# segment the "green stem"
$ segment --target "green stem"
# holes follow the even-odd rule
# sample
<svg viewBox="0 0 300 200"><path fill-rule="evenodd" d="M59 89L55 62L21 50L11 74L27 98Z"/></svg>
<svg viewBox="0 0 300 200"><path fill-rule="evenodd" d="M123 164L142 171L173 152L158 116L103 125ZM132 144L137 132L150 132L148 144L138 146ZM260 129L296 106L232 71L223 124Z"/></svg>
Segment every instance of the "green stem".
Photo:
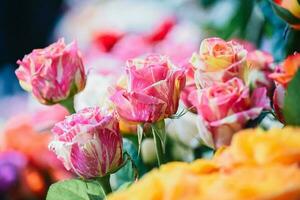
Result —
<svg viewBox="0 0 300 200"><path fill-rule="evenodd" d="M154 125L154 127L152 127L152 132L155 145L156 150L156 154L158 163L158 167L159 166L165 163L164 147L163 148L164 140L163 142L161 138L164 137L162 134L164 134L165 130L161 130L162 127L159 128L159 126ZM158 134L161 134L161 137L160 138Z"/></svg>
<svg viewBox="0 0 300 200"><path fill-rule="evenodd" d="M103 177L97 177L96 179L100 184L105 194L106 195L112 192L112 190L110 184L110 175L107 175Z"/></svg>
<svg viewBox="0 0 300 200"><path fill-rule="evenodd" d="M60 104L66 108L69 112L71 114L75 113L76 112L74 108L74 96L68 98L67 99L60 102Z"/></svg>

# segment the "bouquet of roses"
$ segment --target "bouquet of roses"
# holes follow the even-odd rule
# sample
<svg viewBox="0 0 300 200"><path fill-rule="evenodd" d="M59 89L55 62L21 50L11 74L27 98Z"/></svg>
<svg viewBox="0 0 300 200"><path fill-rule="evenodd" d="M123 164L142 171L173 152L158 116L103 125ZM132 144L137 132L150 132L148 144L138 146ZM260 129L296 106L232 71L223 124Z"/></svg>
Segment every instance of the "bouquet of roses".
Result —
<svg viewBox="0 0 300 200"><path fill-rule="evenodd" d="M299 137L293 132L300 132L298 129L285 129L267 133L260 130L253 130L238 132L246 128L259 126L266 129L276 126L300 125L300 95L297 91L300 83L300 54L289 55L282 63L275 63L271 54L251 48L236 40L226 41L219 38L207 38L201 42L199 51L190 55L189 62L173 62L171 58L162 54L148 54L127 60L118 67L126 73L115 74L101 72L101 79L105 79L110 74L110 84L93 85L95 89L108 91L101 96L90 94L88 98L97 98L98 106L77 109L74 103L89 81L81 52L77 48L76 41L66 45L63 38L43 49L36 49L17 62L19 66L16 73L22 87L33 95L40 103L48 105L60 104L68 109L69 115L62 121L56 123L52 129L53 138L48 148L55 153L66 169L79 177L55 183L49 188L47 200L72 199L90 200L107 198L112 199L285 199L298 199L300 195L300 170L295 164L299 163ZM160 166L168 162L177 160L192 161L199 157L209 157L209 153L216 153L212 159L200 159L189 164L177 163ZM215 194L215 190L224 192L222 198ZM245 184L240 181L241 177L246 177L249 183ZM161 168L152 171L139 181L144 174L157 167ZM261 177L266 178L264 183L260 183ZM148 187L156 187L152 192ZM190 131L195 133L189 138ZM153 40L158 37L149 37Z"/></svg>

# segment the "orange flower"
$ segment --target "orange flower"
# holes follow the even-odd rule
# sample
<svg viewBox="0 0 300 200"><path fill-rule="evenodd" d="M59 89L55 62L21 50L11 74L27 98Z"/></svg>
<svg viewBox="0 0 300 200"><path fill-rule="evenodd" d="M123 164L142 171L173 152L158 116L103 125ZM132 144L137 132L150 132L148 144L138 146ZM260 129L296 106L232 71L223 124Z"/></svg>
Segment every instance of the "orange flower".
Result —
<svg viewBox="0 0 300 200"><path fill-rule="evenodd" d="M272 4L274 9L278 16L279 16L284 20L293 28L299 30L300 28L300 4L299 0L273 0Z"/></svg>
<svg viewBox="0 0 300 200"><path fill-rule="evenodd" d="M300 18L300 4L298 2L300 1L294 0L275 0L274 2L280 6L288 10L296 17Z"/></svg>
<svg viewBox="0 0 300 200"><path fill-rule="evenodd" d="M65 171L59 161L55 156L55 155L48 150L48 145L50 141L51 137L50 131L37 131L36 128L40 129L41 128L40 124L44 124L40 118L39 125L33 124L36 120L29 115L17 115L10 119L5 126L4 131L1 138L0 145L0 151L11 150L17 151L25 155L34 166L41 169L46 170L50 173L51 176L60 171L64 171L64 176L60 176L60 178L64 178L69 177L69 173ZM51 112L45 112L48 113L51 115ZM52 177L55 179L57 177Z"/></svg>
<svg viewBox="0 0 300 200"><path fill-rule="evenodd" d="M274 80L277 83L274 91L273 98L273 106L277 116L279 120L283 123L285 122L284 116L283 115L282 110L284 106L284 101L286 90L287 87L290 81L292 80L296 73L298 69L300 69L300 53L296 53L293 55L288 56L284 62L279 66L278 71L269 75L270 78Z"/></svg>
<svg viewBox="0 0 300 200"><path fill-rule="evenodd" d="M286 58L281 67L279 72L277 72L270 74L270 78L271 78L277 82L277 83L281 84L285 87L287 87L288 84L292 79L296 73L299 68L300 70L300 53L296 53L293 55L291 55Z"/></svg>
<svg viewBox="0 0 300 200"><path fill-rule="evenodd" d="M39 171L32 168L28 168L24 171L23 176L24 174L24 179L25 183L30 190L31 191L34 193L42 195L45 191L46 187L46 183L44 178L40 172Z"/></svg>

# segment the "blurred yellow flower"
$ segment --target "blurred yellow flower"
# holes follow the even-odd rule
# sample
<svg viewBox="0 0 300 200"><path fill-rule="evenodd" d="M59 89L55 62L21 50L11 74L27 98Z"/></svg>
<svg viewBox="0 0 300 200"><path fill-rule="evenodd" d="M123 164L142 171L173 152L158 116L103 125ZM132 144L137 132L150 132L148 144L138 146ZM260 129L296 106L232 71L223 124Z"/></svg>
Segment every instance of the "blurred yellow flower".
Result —
<svg viewBox="0 0 300 200"><path fill-rule="evenodd" d="M294 128L285 128L283 129L274 129L267 132L259 129L251 129L242 131L234 136L232 143L230 146L221 150L216 153L214 158L210 160L200 159L190 163L175 162L164 165L160 168L156 169L149 173L139 181L126 190L121 191L114 193L107 198L110 200L182 200L261 200L293 200L300 199L300 171L297 164L300 160L300 129Z"/></svg>
<svg viewBox="0 0 300 200"><path fill-rule="evenodd" d="M300 129L294 128L285 128L283 129L273 129L267 132L260 129L251 129L245 130L236 135L233 139L231 146L225 150L215 157L219 165L230 167L234 165L260 165L276 163L289 164L298 163L300 160Z"/></svg>

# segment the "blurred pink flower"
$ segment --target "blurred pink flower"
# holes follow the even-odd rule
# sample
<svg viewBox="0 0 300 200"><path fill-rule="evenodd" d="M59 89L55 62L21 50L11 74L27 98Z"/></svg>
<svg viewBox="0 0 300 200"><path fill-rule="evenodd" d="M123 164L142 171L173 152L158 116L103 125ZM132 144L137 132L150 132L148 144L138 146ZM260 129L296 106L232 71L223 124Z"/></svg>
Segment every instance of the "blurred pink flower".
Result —
<svg viewBox="0 0 300 200"><path fill-rule="evenodd" d="M139 56L143 55L147 53L151 53L153 50L153 46L146 38L141 35L130 35L130 34L121 38L114 46L111 51L112 55L117 57L119 59L123 60L132 59Z"/></svg>
<svg viewBox="0 0 300 200"><path fill-rule="evenodd" d="M175 114L178 108L178 104L181 90L185 87L185 77L184 70L174 67L170 62L166 56L154 55L150 55L143 59L138 59L128 60L127 65L128 86L127 90L122 88L116 89L111 97L112 102L114 103L120 116L127 121L140 122L154 122L169 117L174 114Z"/></svg>
<svg viewBox="0 0 300 200"><path fill-rule="evenodd" d="M65 45L64 40L60 39L58 41L43 49L34 49L29 55L25 55L22 61L18 60L17 63L21 66L15 71L22 87L26 90L33 93L33 94L42 104L53 104L62 101L84 89L86 78L85 72L80 53L75 42L70 43L69 45Z"/></svg>
<svg viewBox="0 0 300 200"><path fill-rule="evenodd" d="M200 118L199 122L200 126L200 133L205 143L212 147L218 147L229 144L234 133L243 128L248 120L257 118L264 108L269 110L270 106L270 102L266 95L266 88L256 88L250 96L249 88L244 85L243 81L237 78L234 78L224 83L215 83L210 87L200 89L193 94L198 96L193 98L195 106L197 107L197 111Z"/></svg>
<svg viewBox="0 0 300 200"><path fill-rule="evenodd" d="M66 108L58 104L57 105L49 106L45 106L37 110L33 113L32 118L32 122L36 130L50 130L53 126L56 123L64 119L68 114L68 112Z"/></svg>
<svg viewBox="0 0 300 200"><path fill-rule="evenodd" d="M157 42L164 40L167 35L172 29L175 26L176 22L176 18L173 16L171 16L164 19L156 26L152 32L145 36L145 37L148 41L152 43Z"/></svg>
<svg viewBox="0 0 300 200"><path fill-rule="evenodd" d="M90 108L86 108L68 117L63 121L56 124L52 130L54 137L53 141L49 144L49 148L53 151L62 162L67 170L71 170L79 176L81 177L88 178L103 176L117 169L122 162L122 138L119 131L119 124L114 113L104 113L107 111L101 111L99 107Z"/></svg>
<svg viewBox="0 0 300 200"><path fill-rule="evenodd" d="M189 62L190 56L198 49L200 41L200 32L195 27L190 24L184 23L186 24L178 24L172 28L163 40L156 44L154 49L155 53L169 56L173 63L179 66L187 65Z"/></svg>
<svg viewBox="0 0 300 200"><path fill-rule="evenodd" d="M243 46L233 41L229 41L227 42L219 38L207 38L202 41L200 46L200 50L198 54L195 52L189 62L197 69L196 74L196 83L199 87L203 88L211 85L215 82L224 82L234 77L243 78L244 69L246 62L247 51L243 47Z"/></svg>
<svg viewBox="0 0 300 200"><path fill-rule="evenodd" d="M93 43L100 51L109 52L118 41L123 37L124 33L120 32L122 31L112 30L108 30L104 31L99 31L95 33L94 34L93 39Z"/></svg>

